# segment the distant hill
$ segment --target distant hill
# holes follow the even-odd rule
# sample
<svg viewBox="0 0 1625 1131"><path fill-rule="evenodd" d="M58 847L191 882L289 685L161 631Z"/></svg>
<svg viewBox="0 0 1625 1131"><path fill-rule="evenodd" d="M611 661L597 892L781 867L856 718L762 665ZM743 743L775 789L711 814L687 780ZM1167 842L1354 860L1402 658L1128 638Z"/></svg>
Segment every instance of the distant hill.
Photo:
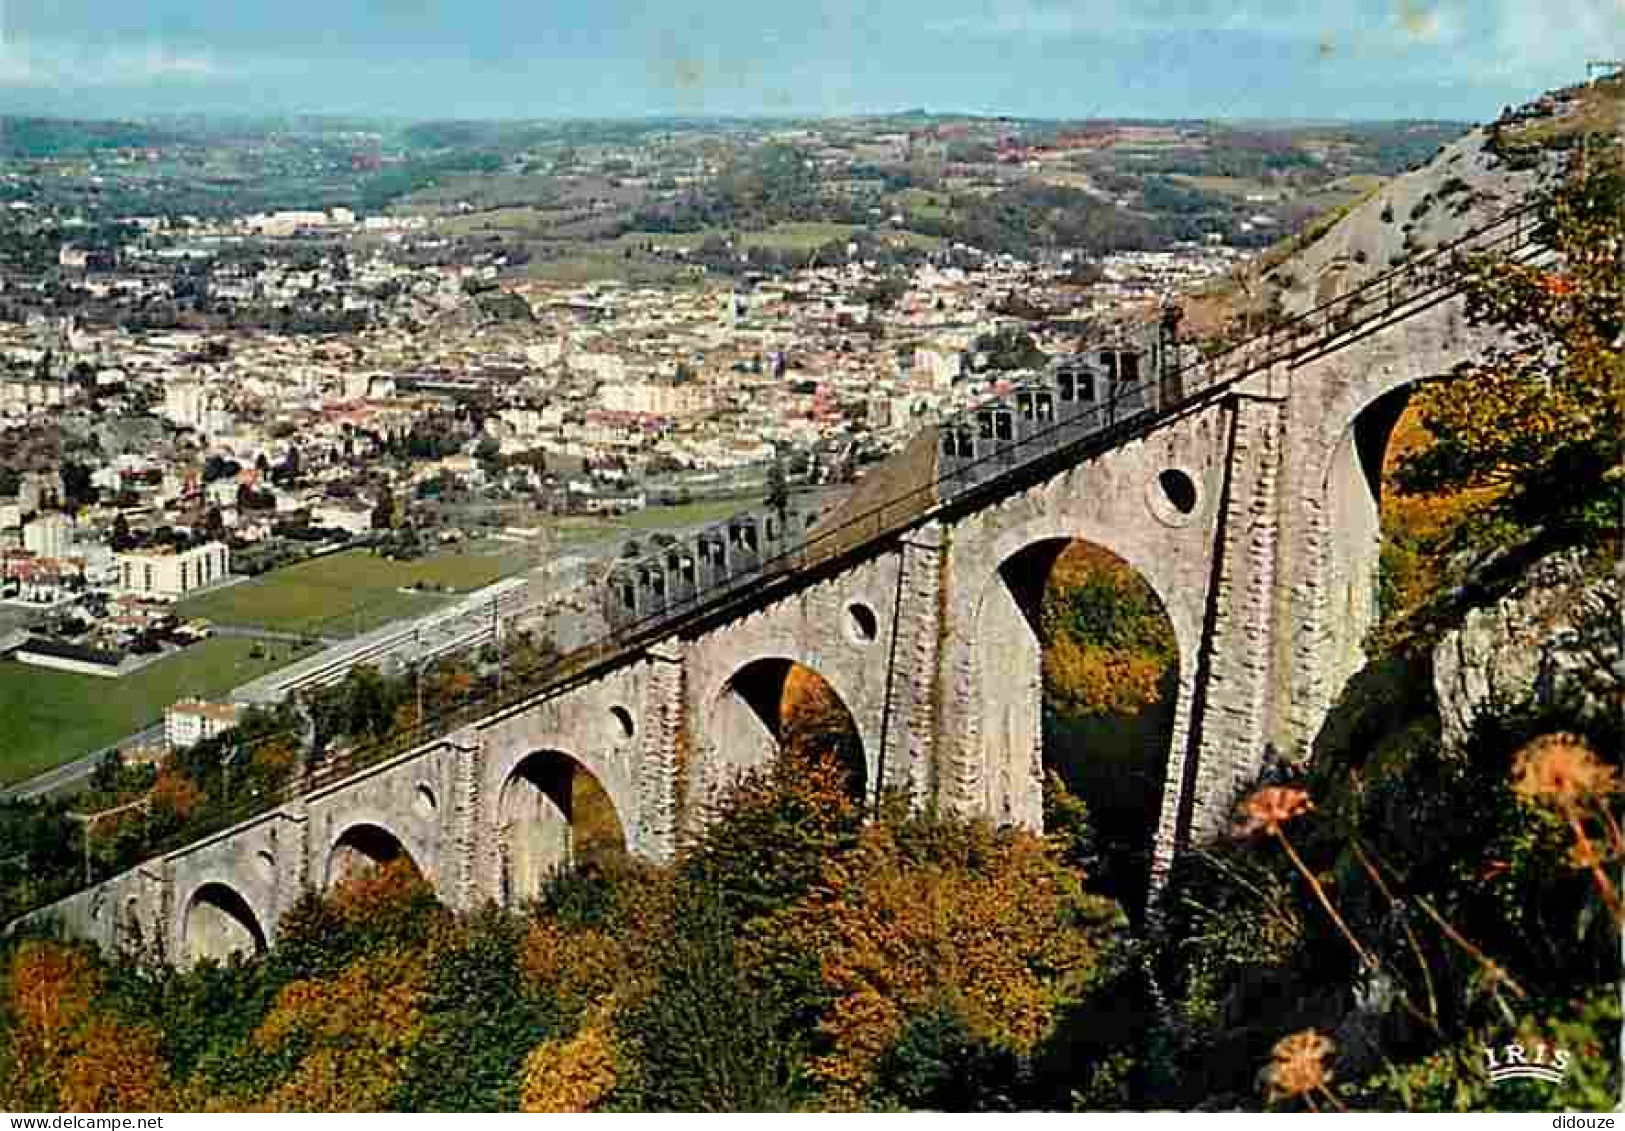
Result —
<svg viewBox="0 0 1625 1131"><path fill-rule="evenodd" d="M100 121L0 116L0 157L30 159L73 156L109 149L155 147L174 144L183 140L185 136L164 128L129 121Z"/></svg>
<svg viewBox="0 0 1625 1131"><path fill-rule="evenodd" d="M1625 118L1625 80L1617 76L1557 91L1519 108L1507 107L1496 121L1469 130L1416 167L1369 188L1359 198L1324 215L1199 294L1183 298L1185 332L1200 338L1235 332L1251 307L1253 324L1260 327L1268 317L1300 313L1391 268L1406 257L1452 241L1524 199L1562 167L1562 154L1590 137L1617 136L1617 123Z"/></svg>

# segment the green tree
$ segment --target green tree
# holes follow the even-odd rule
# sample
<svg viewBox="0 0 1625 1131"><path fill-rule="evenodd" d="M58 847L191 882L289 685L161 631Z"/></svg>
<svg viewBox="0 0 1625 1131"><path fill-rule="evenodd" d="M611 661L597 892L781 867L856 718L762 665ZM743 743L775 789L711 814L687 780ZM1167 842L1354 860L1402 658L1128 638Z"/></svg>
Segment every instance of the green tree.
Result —
<svg viewBox="0 0 1625 1131"><path fill-rule="evenodd" d="M736 923L713 889L695 887L678 908L671 935L654 955L654 987L625 1009L617 1024L618 1036L634 1053L636 1072L626 1085L627 1099L641 1110L686 1111L788 1111L801 1105L797 1051L784 1035L785 1007L772 990L749 978L741 960Z"/></svg>
<svg viewBox="0 0 1625 1131"><path fill-rule="evenodd" d="M779 516L782 525L788 508L789 500L789 484L783 459L779 449L775 446L773 457L767 473L765 504Z"/></svg>
<svg viewBox="0 0 1625 1131"><path fill-rule="evenodd" d="M1544 199L1538 236L1556 258L1535 265L1497 257L1473 262L1465 281L1469 318L1500 333L1500 341L1479 360L1461 366L1448 378L1425 386L1416 397L1422 422L1435 442L1407 456L1399 467L1399 485L1408 492L1444 492L1481 487L1504 488L1512 511L1542 521L1595 517L1605 524L1617 521L1617 494L1621 481L1621 438L1625 423L1625 213L1625 176L1618 153L1610 149L1571 175Z"/></svg>

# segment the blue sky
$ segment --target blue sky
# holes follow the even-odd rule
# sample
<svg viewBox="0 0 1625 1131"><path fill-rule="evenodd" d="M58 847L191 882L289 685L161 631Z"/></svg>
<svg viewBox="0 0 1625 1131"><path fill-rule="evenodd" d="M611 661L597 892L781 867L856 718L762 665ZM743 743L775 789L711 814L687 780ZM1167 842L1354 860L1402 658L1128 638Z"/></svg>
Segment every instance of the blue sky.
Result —
<svg viewBox="0 0 1625 1131"><path fill-rule="evenodd" d="M674 114L844 114L905 109L1041 116L1440 118L1487 119L1507 103L1583 78L1586 59L1625 56L1625 0L1148 0L1134 4L1089 0L668 0L0 0L0 112L109 116L167 112L316 113L433 117L636 116Z"/></svg>

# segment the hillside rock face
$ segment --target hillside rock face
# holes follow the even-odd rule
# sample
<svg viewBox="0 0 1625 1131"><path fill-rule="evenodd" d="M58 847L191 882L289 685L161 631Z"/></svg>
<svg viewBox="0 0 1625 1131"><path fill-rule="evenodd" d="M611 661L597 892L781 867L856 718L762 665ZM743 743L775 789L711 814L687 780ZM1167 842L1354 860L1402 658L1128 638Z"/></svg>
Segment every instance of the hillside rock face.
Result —
<svg viewBox="0 0 1625 1131"><path fill-rule="evenodd" d="M1516 707L1557 708L1573 712L1578 721L1617 711L1625 670L1621 644L1619 572L1589 576L1582 553L1572 550L1545 557L1532 565L1514 590L1493 604L1469 610L1462 625L1442 636L1433 653L1434 684L1446 748L1464 746L1476 720L1486 711Z"/></svg>
<svg viewBox="0 0 1625 1131"><path fill-rule="evenodd" d="M1445 147L1428 164L1394 178L1354 208L1318 240L1297 251L1273 273L1272 281L1280 288L1282 306L1288 314L1300 314L1384 272L1406 258L1460 238L1528 198L1563 167L1562 155L1554 153L1537 169L1513 169L1487 147L1488 133L1480 126Z"/></svg>

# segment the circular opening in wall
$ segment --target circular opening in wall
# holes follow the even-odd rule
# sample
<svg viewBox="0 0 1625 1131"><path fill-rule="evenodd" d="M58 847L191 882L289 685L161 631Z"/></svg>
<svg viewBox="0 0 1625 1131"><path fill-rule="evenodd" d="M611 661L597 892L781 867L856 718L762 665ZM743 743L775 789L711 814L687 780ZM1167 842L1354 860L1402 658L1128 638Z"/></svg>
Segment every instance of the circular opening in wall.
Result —
<svg viewBox="0 0 1625 1131"><path fill-rule="evenodd" d="M848 606L849 629L854 639L862 644L874 641L878 633L878 621L875 612L865 604L858 602Z"/></svg>
<svg viewBox="0 0 1625 1131"><path fill-rule="evenodd" d="M435 813L437 806L437 801L433 792L427 785L420 784L417 788L415 794L415 805L419 814L424 817L430 817Z"/></svg>
<svg viewBox="0 0 1625 1131"><path fill-rule="evenodd" d="M614 706L609 710L616 722L622 738L629 739L635 736L635 725L632 716L628 710L621 706Z"/></svg>
<svg viewBox="0 0 1625 1131"><path fill-rule="evenodd" d="M259 851L256 856L256 860L263 877L267 879L273 879L275 875L275 861L273 855L267 851Z"/></svg>
<svg viewBox="0 0 1625 1131"><path fill-rule="evenodd" d="M1158 484L1166 500L1180 515L1190 515L1196 507L1198 495L1195 483L1187 473L1174 467L1159 473Z"/></svg>

